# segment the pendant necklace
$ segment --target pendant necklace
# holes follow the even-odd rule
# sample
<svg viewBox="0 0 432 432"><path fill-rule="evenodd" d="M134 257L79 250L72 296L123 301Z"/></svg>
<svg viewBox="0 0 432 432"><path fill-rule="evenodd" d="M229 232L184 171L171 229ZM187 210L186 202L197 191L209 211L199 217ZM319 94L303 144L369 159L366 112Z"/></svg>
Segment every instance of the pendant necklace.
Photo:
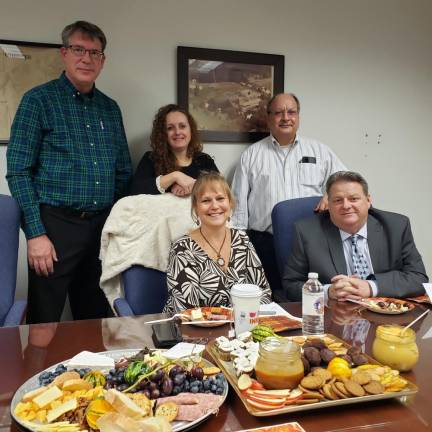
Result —
<svg viewBox="0 0 432 432"><path fill-rule="evenodd" d="M224 245L226 239L227 231L225 228L225 235L222 243L218 251L214 248L204 235L200 226L199 230L201 235L205 241L211 248L216 254L217 258L216 261L219 266L224 267L225 265L225 261L223 257L221 255L221 251Z"/></svg>

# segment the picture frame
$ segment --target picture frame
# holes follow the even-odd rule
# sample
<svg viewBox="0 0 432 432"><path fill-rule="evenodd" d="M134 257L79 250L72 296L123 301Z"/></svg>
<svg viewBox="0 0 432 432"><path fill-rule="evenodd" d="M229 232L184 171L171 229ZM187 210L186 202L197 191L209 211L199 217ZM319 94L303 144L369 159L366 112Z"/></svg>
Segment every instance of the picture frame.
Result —
<svg viewBox="0 0 432 432"><path fill-rule="evenodd" d="M203 141L216 142L256 142L269 134L266 121L266 106L268 101L273 95L284 91L284 59L283 55L177 46L177 90L178 104L183 108L189 111L196 121Z"/></svg>
<svg viewBox="0 0 432 432"><path fill-rule="evenodd" d="M60 44L19 41L0 39L0 144L7 145L10 137L10 129L19 104L24 93L34 87L59 77L64 68L59 52Z"/></svg>

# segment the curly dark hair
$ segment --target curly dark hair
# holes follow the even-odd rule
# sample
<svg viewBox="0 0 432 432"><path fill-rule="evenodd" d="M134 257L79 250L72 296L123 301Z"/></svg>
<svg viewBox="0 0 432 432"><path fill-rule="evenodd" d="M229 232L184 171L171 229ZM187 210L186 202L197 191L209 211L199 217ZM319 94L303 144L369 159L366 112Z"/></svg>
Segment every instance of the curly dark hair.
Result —
<svg viewBox="0 0 432 432"><path fill-rule="evenodd" d="M157 176L170 173L178 169L177 160L168 143L166 128L166 118L169 113L174 112L181 112L186 116L191 130L191 138L187 150L187 156L193 159L198 153L202 152L203 148L199 135L196 122L190 113L175 104L170 104L160 108L154 118L152 130L150 138L152 153L152 157L155 167L155 171Z"/></svg>

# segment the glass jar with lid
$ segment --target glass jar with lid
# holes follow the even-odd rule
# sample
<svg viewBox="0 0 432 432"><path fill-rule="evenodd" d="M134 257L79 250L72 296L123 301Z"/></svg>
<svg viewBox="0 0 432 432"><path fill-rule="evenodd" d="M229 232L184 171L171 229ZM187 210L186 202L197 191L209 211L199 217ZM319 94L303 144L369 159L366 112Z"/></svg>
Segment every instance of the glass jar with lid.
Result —
<svg viewBox="0 0 432 432"><path fill-rule="evenodd" d="M409 371L417 363L419 356L418 348L416 342L416 333L410 328L405 329L399 325L381 325L377 327L375 338L372 347L373 356L376 360L382 363L400 371Z"/></svg>
<svg viewBox="0 0 432 432"><path fill-rule="evenodd" d="M304 376L304 369L301 357L300 346L296 343L285 338L269 337L260 342L259 355L255 368L255 374L258 381L267 389L291 389L296 387Z"/></svg>

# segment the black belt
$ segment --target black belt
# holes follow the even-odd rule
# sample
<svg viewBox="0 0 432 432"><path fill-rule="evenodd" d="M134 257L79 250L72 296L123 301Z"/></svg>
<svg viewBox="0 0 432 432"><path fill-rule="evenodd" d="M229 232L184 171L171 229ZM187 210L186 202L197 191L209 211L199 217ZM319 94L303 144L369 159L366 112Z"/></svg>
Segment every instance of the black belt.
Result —
<svg viewBox="0 0 432 432"><path fill-rule="evenodd" d="M82 219L90 219L96 216L109 211L109 207L101 210L90 211L84 210L80 210L64 207L58 207L45 204L41 204L41 207L47 207L55 210L65 215L72 216Z"/></svg>

